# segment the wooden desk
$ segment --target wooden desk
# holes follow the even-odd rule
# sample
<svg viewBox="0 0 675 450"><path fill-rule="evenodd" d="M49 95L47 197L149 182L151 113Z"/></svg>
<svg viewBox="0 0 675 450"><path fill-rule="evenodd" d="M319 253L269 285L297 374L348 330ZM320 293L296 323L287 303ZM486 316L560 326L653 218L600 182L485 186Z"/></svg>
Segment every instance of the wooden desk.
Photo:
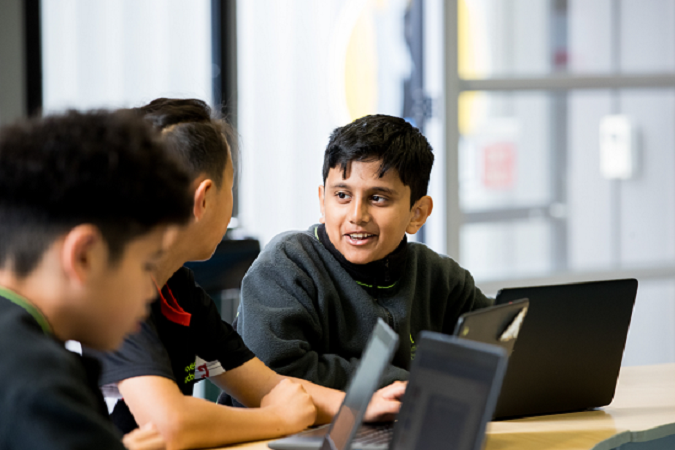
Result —
<svg viewBox="0 0 675 450"><path fill-rule="evenodd" d="M626 444L632 449L638 447L639 443L653 442L672 435L675 440L675 363L665 365L630 367L622 368L614 401L607 407L594 411L536 417L506 421L492 422L488 425L487 438L485 450L529 450L542 449L559 450L610 450ZM240 449L259 450L268 449L266 441L227 447L229 449Z"/></svg>

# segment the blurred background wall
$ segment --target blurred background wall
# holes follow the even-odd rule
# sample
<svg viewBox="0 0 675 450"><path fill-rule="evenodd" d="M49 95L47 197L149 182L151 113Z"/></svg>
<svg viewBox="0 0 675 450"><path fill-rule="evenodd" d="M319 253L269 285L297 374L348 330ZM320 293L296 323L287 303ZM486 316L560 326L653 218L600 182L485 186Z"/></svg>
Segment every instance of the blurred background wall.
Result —
<svg viewBox="0 0 675 450"><path fill-rule="evenodd" d="M317 189L320 183L323 152L331 130L367 113L401 115L424 131L435 150L436 161L429 191L436 203L432 217L415 239L453 257L470 270L486 293L493 294L501 287L636 276L641 284L623 364L675 363L675 3L670 0L149 0L3 0L0 4L0 123L31 113L59 111L68 108L126 107L140 105L160 96L202 98L227 115L238 128L241 141L233 234L256 237L263 245L281 231L306 228L319 219Z"/></svg>

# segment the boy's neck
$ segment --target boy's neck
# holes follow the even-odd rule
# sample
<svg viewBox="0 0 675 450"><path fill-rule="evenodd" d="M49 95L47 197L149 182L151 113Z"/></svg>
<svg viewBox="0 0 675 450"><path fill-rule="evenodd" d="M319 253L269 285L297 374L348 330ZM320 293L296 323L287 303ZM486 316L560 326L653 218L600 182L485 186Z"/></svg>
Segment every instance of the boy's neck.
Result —
<svg viewBox="0 0 675 450"><path fill-rule="evenodd" d="M159 287L163 287L176 271L177 271L186 263L194 259L193 252L195 247L200 241L200 236L196 236L195 230L189 226L179 232L174 242L165 252L161 259L158 263L158 267L155 273L155 281Z"/></svg>
<svg viewBox="0 0 675 450"><path fill-rule="evenodd" d="M175 245L169 248L158 264L158 267L155 274L155 281L159 287L164 286L174 273L184 265L188 261L179 249Z"/></svg>

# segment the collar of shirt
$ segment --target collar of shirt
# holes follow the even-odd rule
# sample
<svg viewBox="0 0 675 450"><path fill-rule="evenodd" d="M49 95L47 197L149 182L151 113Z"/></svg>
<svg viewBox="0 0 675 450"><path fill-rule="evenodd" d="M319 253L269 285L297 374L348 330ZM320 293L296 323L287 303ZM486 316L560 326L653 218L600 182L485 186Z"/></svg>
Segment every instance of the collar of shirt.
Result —
<svg viewBox="0 0 675 450"><path fill-rule="evenodd" d="M191 320L191 314L184 310L178 302L170 288L168 282L160 289L153 277L153 282L154 282L160 298L161 312L168 320L177 324L189 327Z"/></svg>
<svg viewBox="0 0 675 450"><path fill-rule="evenodd" d="M358 284L366 288L375 290L388 289L394 287L401 277L405 269L407 258L407 238L405 235L397 248L387 256L379 260L364 264L355 264L348 261L335 247L330 240L326 232L324 223L317 226L315 233L316 237Z"/></svg>
<svg viewBox="0 0 675 450"><path fill-rule="evenodd" d="M17 293L0 285L0 295L28 312L36 321L46 335L52 336L51 328L47 320L37 307L31 304L29 300Z"/></svg>

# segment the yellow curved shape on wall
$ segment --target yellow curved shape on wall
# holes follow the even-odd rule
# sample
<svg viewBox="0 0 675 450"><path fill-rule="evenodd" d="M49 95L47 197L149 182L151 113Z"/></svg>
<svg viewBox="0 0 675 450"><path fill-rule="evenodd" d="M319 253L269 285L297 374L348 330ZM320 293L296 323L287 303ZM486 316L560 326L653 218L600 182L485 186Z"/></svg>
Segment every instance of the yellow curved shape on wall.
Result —
<svg viewBox="0 0 675 450"><path fill-rule="evenodd" d="M351 121L364 116L376 112L378 97L378 86L377 73L378 69L375 26L372 7L365 7L355 25L350 36L345 57L345 92L347 106Z"/></svg>
<svg viewBox="0 0 675 450"><path fill-rule="evenodd" d="M461 78L474 78L479 76L476 61L474 56L476 49L472 37L472 29L471 16L465 0L458 0L458 71ZM483 99L483 94L476 92L463 92L459 97L458 114L459 128L460 134L469 134L473 132L477 125L477 113L478 103Z"/></svg>

